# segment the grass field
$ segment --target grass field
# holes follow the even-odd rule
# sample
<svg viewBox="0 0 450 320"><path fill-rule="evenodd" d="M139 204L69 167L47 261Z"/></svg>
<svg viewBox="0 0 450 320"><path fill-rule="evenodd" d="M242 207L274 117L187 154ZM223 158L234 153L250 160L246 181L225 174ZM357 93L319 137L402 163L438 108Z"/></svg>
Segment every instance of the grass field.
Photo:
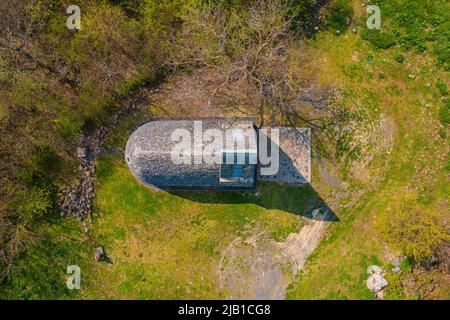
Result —
<svg viewBox="0 0 450 320"><path fill-rule="evenodd" d="M400 49L377 50L360 40L359 36L348 33L340 37L322 33L313 43L315 60L310 62L318 67L322 81L326 83L339 83L353 92L355 96L364 96L365 91L374 97L372 106L378 109L392 121L395 143L393 149L372 161L370 168L380 179L380 183L363 185L365 195L358 203L339 212L340 223L335 225L317 250L310 258L306 269L290 287L288 299L366 299L372 297L365 286L367 266L371 264L381 265L387 269L392 258L392 248L389 250L376 226L380 218L391 210L398 210L401 204L410 198L424 210L440 212L449 210L445 204L449 189L448 181L442 178L448 174L446 138L442 138L439 134L441 126L438 116L439 110L444 103L435 85L448 79L445 73L436 67L435 60L424 54L404 53L407 60L401 63L394 60ZM401 293L387 290L387 298L404 298Z"/></svg>

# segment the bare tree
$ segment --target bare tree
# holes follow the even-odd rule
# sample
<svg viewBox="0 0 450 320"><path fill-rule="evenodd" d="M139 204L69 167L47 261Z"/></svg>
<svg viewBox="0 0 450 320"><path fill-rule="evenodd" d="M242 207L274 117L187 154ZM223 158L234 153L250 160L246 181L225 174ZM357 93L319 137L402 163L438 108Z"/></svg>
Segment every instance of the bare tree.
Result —
<svg viewBox="0 0 450 320"><path fill-rule="evenodd" d="M222 106L233 108L242 113L249 112L258 117L258 126L263 126L268 118L272 122L284 122L298 120L302 120L313 127L319 125L317 121L309 119L307 115L299 113L297 106L302 102L318 103L311 85L301 80L301 74L292 72L290 52L294 50L301 50L302 42L294 37L291 31L293 19L289 12L289 2L282 0L266 0L255 2L246 10L237 11L214 7L204 7L186 15L182 35L170 44L172 54L169 60L172 68L200 67L214 69L224 79L211 93L212 99L216 99Z"/></svg>

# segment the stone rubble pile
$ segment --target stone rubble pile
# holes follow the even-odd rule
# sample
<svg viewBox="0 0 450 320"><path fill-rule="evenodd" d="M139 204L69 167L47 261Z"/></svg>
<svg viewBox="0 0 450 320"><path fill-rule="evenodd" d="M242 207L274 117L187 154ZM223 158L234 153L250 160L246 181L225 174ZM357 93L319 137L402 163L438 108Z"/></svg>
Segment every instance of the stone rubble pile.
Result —
<svg viewBox="0 0 450 320"><path fill-rule="evenodd" d="M110 131L117 125L119 118L124 116L136 108L136 103L131 103L125 105L121 110L110 118L107 125L101 127L92 134L83 135L79 140L78 146L76 150L76 155L79 162L78 178L76 183L70 186L63 187L59 191L59 205L61 216L69 217L74 217L81 221L92 211L95 194L95 162L96 158L100 153Z"/></svg>
<svg viewBox="0 0 450 320"><path fill-rule="evenodd" d="M383 299L384 293L383 294L383 289L389 284L387 280L383 277L383 271L380 267L375 265L372 265L367 268L367 272L369 275L369 277L366 282L367 288L374 293L376 299Z"/></svg>
<svg viewBox="0 0 450 320"><path fill-rule="evenodd" d="M85 150L84 156L78 158L80 162L78 181L74 185L65 187L60 190L61 198L60 206L61 216L71 216L81 220L85 218L92 210L93 199L95 195L94 187L95 183L95 166L94 161L90 161L86 151ZM87 148L77 148L78 152L81 149L87 150ZM79 156L81 155L77 152Z"/></svg>

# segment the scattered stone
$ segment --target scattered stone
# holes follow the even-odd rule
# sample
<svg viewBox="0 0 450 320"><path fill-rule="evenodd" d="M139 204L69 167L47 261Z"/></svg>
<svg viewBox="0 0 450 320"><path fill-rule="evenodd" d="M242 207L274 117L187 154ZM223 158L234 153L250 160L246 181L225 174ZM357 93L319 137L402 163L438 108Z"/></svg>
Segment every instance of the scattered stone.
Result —
<svg viewBox="0 0 450 320"><path fill-rule="evenodd" d="M357 33L357 29L355 27L354 29L353 27L352 32L356 34Z"/></svg>
<svg viewBox="0 0 450 320"><path fill-rule="evenodd" d="M102 247L101 246L99 247L94 248L94 256L96 261L98 262L103 261L104 257L104 252Z"/></svg>
<svg viewBox="0 0 450 320"><path fill-rule="evenodd" d="M317 208L313 210L311 216L312 214L312 218L315 219L320 216L321 212L322 214L321 210L322 212L321 208Z"/></svg>
<svg viewBox="0 0 450 320"><path fill-rule="evenodd" d="M383 271L380 267L375 265L372 265L367 268L367 272L369 275L376 274L381 274Z"/></svg>
<svg viewBox="0 0 450 320"><path fill-rule="evenodd" d="M389 284L387 280L382 276L383 271L380 267L375 265L372 265L367 268L367 272L369 275L369 277L366 282L368 289L372 291L377 299L382 299L383 297L383 288L387 286Z"/></svg>
<svg viewBox="0 0 450 320"><path fill-rule="evenodd" d="M110 118L107 125L99 128L95 131L81 136L77 144L76 153L79 163L78 172L76 169L73 173L78 173L78 181L70 186L62 187L58 193L58 204L61 216L70 217L74 217L79 220L83 220L91 211L93 207L93 200L95 196L95 159L100 153L110 131L117 125L119 118L128 114L130 109L137 109L141 106L147 105L147 101L141 101L137 104L131 101L122 105L121 109ZM112 150L114 154L122 152L117 148ZM159 92L158 88L154 91Z"/></svg>
<svg viewBox="0 0 450 320"><path fill-rule="evenodd" d="M411 79L415 79L415 76L413 74L409 74L408 77Z"/></svg>
<svg viewBox="0 0 450 320"><path fill-rule="evenodd" d="M375 293L375 294L379 292L385 287L388 285L388 282L382 275L378 274L372 274L367 280L366 282L368 289Z"/></svg>
<svg viewBox="0 0 450 320"><path fill-rule="evenodd" d="M76 151L77 155L77 157L81 159L85 159L87 156L87 148L85 147L77 147Z"/></svg>
<svg viewBox="0 0 450 320"><path fill-rule="evenodd" d="M392 269L392 272L394 273L398 273L402 270L398 267L396 267Z"/></svg>
<svg viewBox="0 0 450 320"><path fill-rule="evenodd" d="M403 260L401 257L396 257L392 262L392 264L396 267L400 267L401 264Z"/></svg>

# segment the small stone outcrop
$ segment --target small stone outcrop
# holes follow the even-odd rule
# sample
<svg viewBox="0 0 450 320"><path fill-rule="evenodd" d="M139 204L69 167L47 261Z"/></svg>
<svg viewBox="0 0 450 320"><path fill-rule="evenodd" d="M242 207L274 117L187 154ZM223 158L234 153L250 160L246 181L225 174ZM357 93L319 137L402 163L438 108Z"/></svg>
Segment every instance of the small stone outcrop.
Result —
<svg viewBox="0 0 450 320"><path fill-rule="evenodd" d="M83 220L92 211L95 194L95 164L96 158L100 153L110 131L117 125L119 118L124 116L138 108L134 102L128 102L121 110L110 118L107 124L90 133L86 133L80 137L75 154L79 162L78 175L77 181L72 185L63 187L59 191L59 200L58 202L61 216L70 217L74 217L79 220Z"/></svg>
<svg viewBox="0 0 450 320"><path fill-rule="evenodd" d="M372 265L367 268L367 272L369 275L369 277L366 282L368 289L374 293L376 299L382 299L384 295L383 293L383 289L389 284L387 280L383 277L383 271L380 267L375 265Z"/></svg>

